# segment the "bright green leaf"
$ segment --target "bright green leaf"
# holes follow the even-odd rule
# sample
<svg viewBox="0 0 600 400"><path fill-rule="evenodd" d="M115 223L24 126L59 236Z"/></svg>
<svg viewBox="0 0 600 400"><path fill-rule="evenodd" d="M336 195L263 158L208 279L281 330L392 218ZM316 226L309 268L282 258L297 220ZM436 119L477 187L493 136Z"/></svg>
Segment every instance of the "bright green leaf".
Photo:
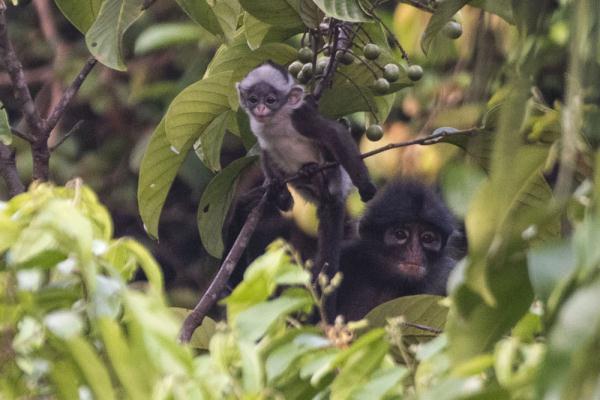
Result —
<svg viewBox="0 0 600 400"><path fill-rule="evenodd" d="M197 23L210 32L215 35L223 35L223 31L215 14L212 8L211 8L206 0L175 0L179 5L193 21Z"/></svg>
<svg viewBox="0 0 600 400"><path fill-rule="evenodd" d="M221 171L221 166L220 160L222 143L226 132L226 129L231 119L235 118L235 113L229 110L219 115L212 121L194 144L194 149L197 155L207 168L214 172Z"/></svg>
<svg viewBox="0 0 600 400"><path fill-rule="evenodd" d="M231 74L227 71L203 79L187 87L174 99L169 108L165 117L165 123L166 135L169 141L173 146L173 151L181 151L191 141L195 141L216 116L229 109L228 94L234 90L230 84Z"/></svg>
<svg viewBox="0 0 600 400"><path fill-rule="evenodd" d="M327 15L344 21L357 22L362 22L371 21L371 19L365 12L360 5L358 0L314 0L314 3Z"/></svg>
<svg viewBox="0 0 600 400"><path fill-rule="evenodd" d="M81 336L77 336L65 342L72 356L81 370L86 381L93 393L95 398L99 400L111 400L116 398L112 385L109 373L107 369L104 365L101 359L97 354L97 350L85 339Z"/></svg>
<svg viewBox="0 0 600 400"><path fill-rule="evenodd" d="M294 8L285 0L239 0L244 10L256 18L268 24L275 26L293 27L294 26L302 26L302 20Z"/></svg>
<svg viewBox="0 0 600 400"><path fill-rule="evenodd" d="M167 139L164 118L153 133L141 163L137 194L139 211L146 231L154 237L158 238L158 225L161 211L172 183L180 167L193 143L191 140L178 152L173 151L172 147Z"/></svg>
<svg viewBox="0 0 600 400"><path fill-rule="evenodd" d="M233 197L238 176L244 169L256 160L256 157L246 157L234 161L213 178L204 191L199 205L197 217L201 240L203 245L208 252L215 257L220 258L223 251L223 244L221 232L226 215Z"/></svg>
<svg viewBox="0 0 600 400"><path fill-rule="evenodd" d="M8 118L8 115L4 106L2 102L0 102L0 143L6 145L10 145L12 142L12 132Z"/></svg>
<svg viewBox="0 0 600 400"><path fill-rule="evenodd" d="M203 30L195 24L191 23L164 23L152 25L141 33L136 40L133 52L137 55L143 55L151 52L174 47L178 45L197 43L202 36Z"/></svg>
<svg viewBox="0 0 600 400"><path fill-rule="evenodd" d="M108 67L118 70L125 71L126 67L123 60L123 36L128 28L142 15L142 11L143 0L104 0L98 16L86 34L86 43L89 50L96 59Z"/></svg>
<svg viewBox="0 0 600 400"><path fill-rule="evenodd" d="M55 3L63 14L80 32L85 33L91 27L99 13L103 0L55 0Z"/></svg>

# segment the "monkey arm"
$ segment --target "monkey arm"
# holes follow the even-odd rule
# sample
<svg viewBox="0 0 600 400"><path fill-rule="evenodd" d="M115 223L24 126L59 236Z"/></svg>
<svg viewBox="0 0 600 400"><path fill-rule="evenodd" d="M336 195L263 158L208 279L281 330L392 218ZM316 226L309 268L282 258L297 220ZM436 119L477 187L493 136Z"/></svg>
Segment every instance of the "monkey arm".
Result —
<svg viewBox="0 0 600 400"><path fill-rule="evenodd" d="M315 101L308 95L302 107L296 109L292 115L292 121L295 129L301 134L317 141L323 145L343 167L350 177L353 183L358 188L362 201L368 201L374 196L376 189L370 179L367 168L359 153L358 147L342 124L324 117L318 112Z"/></svg>
<svg viewBox="0 0 600 400"><path fill-rule="evenodd" d="M273 165L273 161L267 151L261 151L261 163L263 172L265 176L265 184L268 185L266 189L270 191L269 195L269 200L275 203L280 210L285 211L289 210L293 204L293 200L287 187L283 182L285 176Z"/></svg>

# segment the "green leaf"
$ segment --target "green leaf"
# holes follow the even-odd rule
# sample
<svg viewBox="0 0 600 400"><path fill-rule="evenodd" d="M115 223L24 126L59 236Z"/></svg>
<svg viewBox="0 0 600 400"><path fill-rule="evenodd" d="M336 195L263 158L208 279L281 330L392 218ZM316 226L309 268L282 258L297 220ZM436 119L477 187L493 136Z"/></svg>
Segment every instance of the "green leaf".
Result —
<svg viewBox="0 0 600 400"><path fill-rule="evenodd" d="M12 142L12 132L9 121L7 113L3 103L0 100L0 143L9 146Z"/></svg>
<svg viewBox="0 0 600 400"><path fill-rule="evenodd" d="M387 393L389 391L398 385L403 378L407 376L408 370L403 367L393 367L395 368L382 369L377 371L370 377L368 382L355 390L352 394L352 400L360 400L383 399Z"/></svg>
<svg viewBox="0 0 600 400"><path fill-rule="evenodd" d="M175 151L181 151L187 146L189 142L197 139L216 116L229 109L228 94L234 90L230 83L231 73L223 72L203 79L187 87L174 99L169 108L165 117L165 126L167 138Z"/></svg>
<svg viewBox="0 0 600 400"><path fill-rule="evenodd" d="M231 163L216 176L212 179L204 191L198 209L197 219L202 243L206 250L212 255L217 258L221 257L223 250L223 244L221 232L224 221L235 191L235 188L239 174L252 163L256 161L257 157L244 157Z"/></svg>
<svg viewBox="0 0 600 400"><path fill-rule="evenodd" d="M303 25L301 18L293 7L285 0L239 0L242 7L245 11L261 21L274 26L282 26L286 27L301 26Z"/></svg>
<svg viewBox="0 0 600 400"><path fill-rule="evenodd" d="M549 297L560 281L568 277L574 270L576 261L574 252L569 241L561 241L563 242L547 243L533 249L528 252L528 260L529 276L537 297L546 303Z"/></svg>
<svg viewBox="0 0 600 400"><path fill-rule="evenodd" d="M298 5L298 12L302 20L307 27L311 29L318 29L320 24L324 18L324 14L315 3L311 0L299 0Z"/></svg>
<svg viewBox="0 0 600 400"><path fill-rule="evenodd" d="M223 35L223 31L215 13L206 0L175 0L179 5L190 18L208 31L215 35Z"/></svg>
<svg viewBox="0 0 600 400"><path fill-rule="evenodd" d="M94 22L100 11L103 0L55 0L56 4L62 13L79 31L83 33L87 32Z"/></svg>
<svg viewBox="0 0 600 400"><path fill-rule="evenodd" d="M194 144L194 149L197 155L207 168L214 172L220 171L221 169L220 159L222 142L228 125L231 119L236 117L234 111L229 110L217 116L208 126L199 138Z"/></svg>
<svg viewBox="0 0 600 400"><path fill-rule="evenodd" d="M97 354L97 351L85 338L78 336L66 341L66 345L81 371L88 385L92 391L95 399L104 400L111 400L116 398L108 371L100 358Z"/></svg>
<svg viewBox="0 0 600 400"><path fill-rule="evenodd" d="M143 12L142 7L144 0L104 0L98 16L86 34L86 43L89 50L96 59L108 67L118 70L125 71L126 67L123 60L123 36L128 28L140 17Z"/></svg>
<svg viewBox="0 0 600 400"><path fill-rule="evenodd" d="M259 349L252 341L240 340L238 344L240 352L242 368L242 380L244 391L247 393L259 393L264 387L264 374L263 361L259 352Z"/></svg>
<svg viewBox="0 0 600 400"><path fill-rule="evenodd" d="M388 319L399 316L403 316L405 321L410 323L423 325L434 329L443 330L448 312L448 308L439 304L444 297L432 295L415 295L401 297L382 304L376 307L368 313L365 317L369 322L369 327L382 327L386 325ZM412 327L402 328L403 337L424 338L430 338L437 335L431 332Z"/></svg>
<svg viewBox="0 0 600 400"><path fill-rule="evenodd" d="M288 250L285 246L275 247L274 243L267 252L255 260L245 271L243 280L224 301L227 306L227 314L229 321L233 320L239 312L268 299L275 291L278 284L281 285L307 284L310 280L309 274L299 266L292 263Z"/></svg>
<svg viewBox="0 0 600 400"><path fill-rule="evenodd" d="M151 52L165 49L179 45L197 43L202 36L204 31L195 24L189 23L163 23L150 26L141 33L136 40L134 50L134 55L143 55Z"/></svg>
<svg viewBox="0 0 600 400"><path fill-rule="evenodd" d="M15 243L18 238L21 228L10 216L6 215L0 211L0 254L1 254Z"/></svg>
<svg viewBox="0 0 600 400"><path fill-rule="evenodd" d="M365 12L360 5L358 0L314 0L314 3L327 15L344 21L357 22L367 22L372 20Z"/></svg>
<svg viewBox="0 0 600 400"><path fill-rule="evenodd" d="M239 313L233 321L234 328L240 336L247 340L252 341L258 340L270 330L276 323L280 319L292 313L303 309L313 304L312 298L308 292L303 290L294 292L294 296L285 294L273 300L257 304Z"/></svg>
<svg viewBox="0 0 600 400"><path fill-rule="evenodd" d="M150 377L141 375L139 370L136 365L136 359L127 341L121 326L115 321L109 318L104 317L99 319L98 324L100 333L109 359L117 377L124 388L129 398L136 400L141 400L146 399L151 396L151 391L149 385Z"/></svg>
<svg viewBox="0 0 600 400"><path fill-rule="evenodd" d="M280 377L286 373L288 369L293 368L294 372L298 372L298 361L300 357L314 350L329 347L331 344L329 340L319 335L308 332L305 333L293 331L293 338L287 342L281 344L270 352L265 361L265 366L268 382L273 383Z"/></svg>
<svg viewBox="0 0 600 400"><path fill-rule="evenodd" d="M157 263L149 251L138 242L129 238L124 238L119 240L122 245L135 257L137 263L144 273L151 287L158 293L162 293L163 289L163 278L160 266Z"/></svg>
<svg viewBox="0 0 600 400"><path fill-rule="evenodd" d="M484 172L479 168L473 165L462 163L452 163L444 167L441 178L444 199L454 214L459 217L464 219L471 201L485 178Z"/></svg>
<svg viewBox="0 0 600 400"><path fill-rule="evenodd" d="M437 7L428 24L421 40L421 47L423 52L427 54L434 39L438 35L445 25L453 16L457 12L469 2L469 0L445 0L445 1L437 3Z"/></svg>
<svg viewBox="0 0 600 400"><path fill-rule="evenodd" d="M144 229L152 236L158 238L158 225L161 211L172 183L189 150L192 146L193 142L190 140L180 152L173 151L171 145L167 139L164 118L153 133L141 163L137 197L140 215L144 224Z"/></svg>
<svg viewBox="0 0 600 400"><path fill-rule="evenodd" d="M214 1L214 0L209 3L214 13L227 41L231 41L236 34L237 30L238 20L241 10L238 0L224 0Z"/></svg>
<svg viewBox="0 0 600 400"><path fill-rule="evenodd" d="M273 26L259 20L248 13L244 13L244 31L248 45L251 50L255 50L265 43L274 42L281 42L289 38L298 33L302 32L302 27Z"/></svg>

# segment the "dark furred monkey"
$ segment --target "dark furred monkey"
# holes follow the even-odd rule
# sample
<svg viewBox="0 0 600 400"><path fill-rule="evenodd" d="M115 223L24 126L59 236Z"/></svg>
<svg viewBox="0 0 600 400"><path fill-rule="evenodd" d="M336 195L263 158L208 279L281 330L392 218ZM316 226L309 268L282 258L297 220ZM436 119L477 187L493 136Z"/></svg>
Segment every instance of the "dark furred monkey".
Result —
<svg viewBox="0 0 600 400"><path fill-rule="evenodd" d="M278 183L301 172L307 177L290 182L304 198L317 204L320 223L318 253L315 263L316 268L331 277L338 271L339 251L343 233L344 203L352 183L357 187L363 201L371 200L376 190L370 179L366 168L355 143L344 126L319 114L314 97L305 93L304 88L296 83L290 73L281 66L268 61L254 69L237 86L240 104L249 116L252 130L258 140L263 168L267 183ZM291 196L284 185L278 185L273 201L284 211L291 206ZM316 166L328 161L337 161L342 165L311 175Z"/></svg>
<svg viewBox="0 0 600 400"><path fill-rule="evenodd" d="M360 238L345 244L342 250L340 269L345 276L338 291L336 313L345 316L348 321L363 318L373 307L398 297L417 294L430 294L445 295L448 276L457 261L455 257L462 258L464 249L452 249L459 251L450 252L451 248L456 245L447 243L450 236L460 237L456 224L448 209L434 192L420 183L397 181L387 185L369 205L360 223ZM454 240L458 247L460 240Z"/></svg>

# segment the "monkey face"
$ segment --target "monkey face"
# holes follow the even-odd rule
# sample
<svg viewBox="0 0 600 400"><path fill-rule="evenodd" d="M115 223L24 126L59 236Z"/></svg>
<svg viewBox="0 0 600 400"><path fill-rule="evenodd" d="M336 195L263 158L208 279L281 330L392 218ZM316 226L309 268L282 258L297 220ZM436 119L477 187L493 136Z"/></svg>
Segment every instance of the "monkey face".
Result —
<svg viewBox="0 0 600 400"><path fill-rule="evenodd" d="M422 280L426 275L431 264L440 253L443 247L442 238L435 228L423 223L408 223L397 225L389 228L385 231L384 238L384 243L387 249L389 264L403 278L411 280Z"/></svg>
<svg viewBox="0 0 600 400"><path fill-rule="evenodd" d="M260 82L244 90L240 90L240 100L243 107L259 122L264 122L274 115L287 101L286 95L278 91L270 85L264 82Z"/></svg>

